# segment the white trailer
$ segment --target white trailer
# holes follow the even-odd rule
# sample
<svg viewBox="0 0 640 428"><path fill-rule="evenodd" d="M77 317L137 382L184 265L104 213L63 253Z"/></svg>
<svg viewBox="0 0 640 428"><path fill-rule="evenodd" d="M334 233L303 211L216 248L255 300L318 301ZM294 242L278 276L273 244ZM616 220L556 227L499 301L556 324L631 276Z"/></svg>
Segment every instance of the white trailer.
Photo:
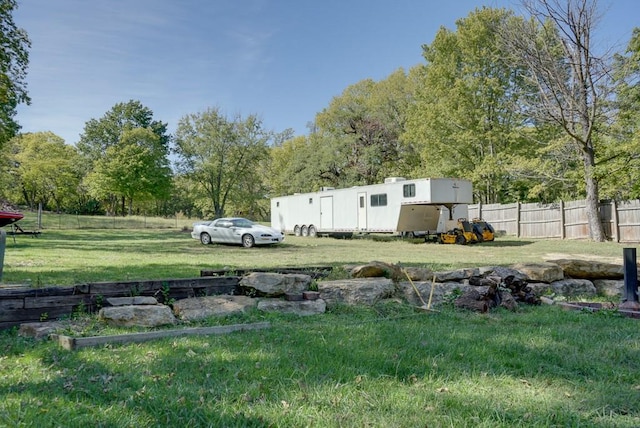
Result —
<svg viewBox="0 0 640 428"><path fill-rule="evenodd" d="M388 233L415 234L416 232L433 234L444 232L451 229L454 222L459 218L468 216L468 204L472 203L472 186L469 180L445 178L425 178L408 180L401 177L386 178L385 183L340 189L328 188L315 192L276 197L271 199L271 227L299 236L314 236L318 235L347 236L356 233Z"/></svg>

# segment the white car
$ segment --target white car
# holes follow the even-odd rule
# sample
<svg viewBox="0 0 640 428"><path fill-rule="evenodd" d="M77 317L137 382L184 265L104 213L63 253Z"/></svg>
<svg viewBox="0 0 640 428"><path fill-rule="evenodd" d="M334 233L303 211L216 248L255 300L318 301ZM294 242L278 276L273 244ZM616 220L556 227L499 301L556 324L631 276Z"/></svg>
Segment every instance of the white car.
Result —
<svg viewBox="0 0 640 428"><path fill-rule="evenodd" d="M255 245L268 245L281 243L284 239L284 233L273 228L255 223L245 218L234 217L232 218L221 218L214 220L194 223L191 234L192 238L200 240L202 244L207 245L212 243L235 244L240 244L247 248L253 247Z"/></svg>

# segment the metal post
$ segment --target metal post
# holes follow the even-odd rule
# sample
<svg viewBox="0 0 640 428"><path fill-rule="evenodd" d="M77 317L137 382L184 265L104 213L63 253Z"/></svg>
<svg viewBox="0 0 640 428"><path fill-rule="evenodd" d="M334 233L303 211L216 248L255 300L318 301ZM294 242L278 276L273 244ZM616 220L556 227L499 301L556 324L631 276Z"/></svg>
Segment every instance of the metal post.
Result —
<svg viewBox="0 0 640 428"><path fill-rule="evenodd" d="M638 281L636 252L636 248L623 248L624 273L625 291L626 291L624 300L620 307L625 309L640 310L640 303L638 297Z"/></svg>
<svg viewBox="0 0 640 428"><path fill-rule="evenodd" d="M2 280L4 261L4 257L6 245L6 232L4 228L0 228L0 281Z"/></svg>

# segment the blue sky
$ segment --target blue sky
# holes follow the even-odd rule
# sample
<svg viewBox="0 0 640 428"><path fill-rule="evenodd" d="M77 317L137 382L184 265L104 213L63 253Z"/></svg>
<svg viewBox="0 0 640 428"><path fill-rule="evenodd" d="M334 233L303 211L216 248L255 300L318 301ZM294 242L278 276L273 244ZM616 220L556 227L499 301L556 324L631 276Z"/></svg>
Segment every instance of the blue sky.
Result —
<svg viewBox="0 0 640 428"><path fill-rule="evenodd" d="M256 114L261 117L265 128L279 132L291 127L297 135L307 134L307 124L348 86L368 78L380 81L402 66L406 70L423 62L421 45L431 43L440 26L455 30L455 21L484 6L518 9L517 2L509 0L321 0L21 0L14 16L17 25L25 29L32 41L27 82L32 105L19 107L17 119L25 132L52 131L70 144L76 144L87 120L100 118L117 103L138 100L153 111L155 119L168 123L169 131L173 133L180 118L216 106L229 116ZM600 44L624 50L635 26L640 26L640 3L636 0L599 0L603 15L597 35Z"/></svg>

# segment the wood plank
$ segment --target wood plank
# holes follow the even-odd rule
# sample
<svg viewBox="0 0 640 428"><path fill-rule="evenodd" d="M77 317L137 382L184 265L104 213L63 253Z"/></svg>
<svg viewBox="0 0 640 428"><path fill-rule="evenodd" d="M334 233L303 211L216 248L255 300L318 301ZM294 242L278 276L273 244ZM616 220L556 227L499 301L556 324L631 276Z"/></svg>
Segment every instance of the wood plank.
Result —
<svg viewBox="0 0 640 428"><path fill-rule="evenodd" d="M206 327L166 330L150 332L107 336L98 336L77 338L61 335L57 336L58 343L65 349L72 350L99 345L120 343L122 344L146 342L147 341L164 338L197 335L214 335L227 334L233 332L254 330L270 328L271 326L270 322L259 322L261 323L228 325L222 326Z"/></svg>

